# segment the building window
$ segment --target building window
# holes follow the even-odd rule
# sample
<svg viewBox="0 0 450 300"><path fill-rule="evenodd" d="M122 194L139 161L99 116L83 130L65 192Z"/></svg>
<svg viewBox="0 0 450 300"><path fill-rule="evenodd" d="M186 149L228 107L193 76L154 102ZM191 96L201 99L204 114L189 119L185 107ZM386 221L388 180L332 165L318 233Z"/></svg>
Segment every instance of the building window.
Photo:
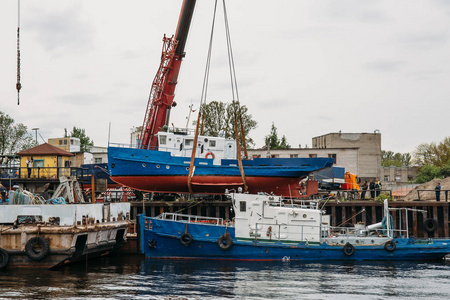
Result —
<svg viewBox="0 0 450 300"><path fill-rule="evenodd" d="M401 175L396 175L395 178L396 183L397 182L401 181Z"/></svg>
<svg viewBox="0 0 450 300"><path fill-rule="evenodd" d="M44 160L34 159L33 162L33 167L38 168L36 167L43 168L44 166Z"/></svg>
<svg viewBox="0 0 450 300"><path fill-rule="evenodd" d="M102 163L102 158L95 158L94 161L94 163Z"/></svg>
<svg viewBox="0 0 450 300"><path fill-rule="evenodd" d="M64 160L64 167L66 168L70 167L70 160L66 160L65 162Z"/></svg>
<svg viewBox="0 0 450 300"><path fill-rule="evenodd" d="M337 155L335 154L328 154L329 159L330 158L333 158L334 160L334 164L338 163L337 162Z"/></svg>
<svg viewBox="0 0 450 300"><path fill-rule="evenodd" d="M384 181L388 182L389 180L389 175L385 175L384 177Z"/></svg>
<svg viewBox="0 0 450 300"><path fill-rule="evenodd" d="M70 140L70 144L73 145L74 144L74 140Z"/></svg>
<svg viewBox="0 0 450 300"><path fill-rule="evenodd" d="M309 158L317 158L317 154L309 154Z"/></svg>
<svg viewBox="0 0 450 300"><path fill-rule="evenodd" d="M63 141L61 140L59 140L59 145L62 145L63 143Z"/></svg>
<svg viewBox="0 0 450 300"><path fill-rule="evenodd" d="M298 154L290 154L290 158L298 158Z"/></svg>
<svg viewBox="0 0 450 300"><path fill-rule="evenodd" d="M64 142L64 145L67 145L67 140L65 138Z"/></svg>

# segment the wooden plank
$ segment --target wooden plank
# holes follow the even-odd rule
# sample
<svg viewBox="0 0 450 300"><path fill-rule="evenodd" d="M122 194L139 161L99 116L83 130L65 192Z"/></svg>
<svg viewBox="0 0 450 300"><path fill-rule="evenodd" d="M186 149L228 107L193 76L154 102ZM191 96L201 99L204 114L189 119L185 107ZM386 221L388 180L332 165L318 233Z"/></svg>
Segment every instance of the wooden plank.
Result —
<svg viewBox="0 0 450 300"><path fill-rule="evenodd" d="M362 206L361 208L365 210L366 211L362 213L362 221L366 226L367 224L367 206Z"/></svg>
<svg viewBox="0 0 450 300"><path fill-rule="evenodd" d="M342 219L341 220L339 223L339 224L343 223L342 224L341 226L345 226L345 223L342 222L345 222L347 218L346 217L346 206L341 206L342 211L341 212Z"/></svg>
<svg viewBox="0 0 450 300"><path fill-rule="evenodd" d="M448 205L445 205L443 208L444 224L443 222L444 228L444 237L449 237L449 219L448 212L449 214L449 209Z"/></svg>
<svg viewBox="0 0 450 300"><path fill-rule="evenodd" d="M436 232L432 234L434 235L432 236L440 236L440 231L441 231L439 226L438 211L438 207L434 207L432 208L433 210L433 219L437 221L435 222L438 222L438 227Z"/></svg>
<svg viewBox="0 0 450 300"><path fill-rule="evenodd" d="M356 213L356 206L354 205L352 205L352 219L350 220L352 224L356 224L357 223L356 220L357 217L355 217Z"/></svg>
<svg viewBox="0 0 450 300"><path fill-rule="evenodd" d="M373 224L374 224L378 222L376 216L376 210L377 206L373 205L372 206L372 220Z"/></svg>

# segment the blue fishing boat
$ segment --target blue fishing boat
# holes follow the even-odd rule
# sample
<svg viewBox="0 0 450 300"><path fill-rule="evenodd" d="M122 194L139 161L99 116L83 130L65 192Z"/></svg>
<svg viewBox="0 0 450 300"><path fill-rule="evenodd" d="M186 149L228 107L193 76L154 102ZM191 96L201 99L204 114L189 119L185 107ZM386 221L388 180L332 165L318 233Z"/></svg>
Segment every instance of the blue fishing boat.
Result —
<svg viewBox="0 0 450 300"><path fill-rule="evenodd" d="M131 148L110 145L108 149L108 160L109 174L114 181L134 189L153 192L181 193L210 194L222 194L227 189L243 188L246 183L249 193L267 192L279 195L299 197L299 181L316 171L331 167L334 162L334 158L255 158L242 161L243 172L241 172L236 155L236 141L219 137L200 136L197 141L198 147L194 150L192 146L195 137L188 135L184 135L160 131L158 135L158 150ZM191 151L195 151L195 158L191 174L190 175Z"/></svg>
<svg viewBox="0 0 450 300"><path fill-rule="evenodd" d="M295 204L291 202L286 202L280 197L264 194L250 194L234 193L230 195L235 213L233 220L227 220L174 213L164 213L156 217L139 216L140 248L147 258L153 258L241 260L269 261L286 260L440 260L450 253L450 239L429 238L421 239L410 237L407 228L394 229L393 222L387 200L383 203L385 217L382 222L370 225L357 224L353 227L347 228L330 226L330 216L325 214L317 202Z"/></svg>

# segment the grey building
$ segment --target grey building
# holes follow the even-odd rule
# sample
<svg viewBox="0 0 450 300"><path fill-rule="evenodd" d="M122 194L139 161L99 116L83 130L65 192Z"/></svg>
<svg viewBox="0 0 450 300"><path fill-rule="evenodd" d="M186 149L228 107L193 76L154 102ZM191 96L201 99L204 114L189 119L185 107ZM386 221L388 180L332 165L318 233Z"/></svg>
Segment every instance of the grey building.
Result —
<svg viewBox="0 0 450 300"><path fill-rule="evenodd" d="M312 138L312 148L297 148L270 150L264 149L254 149L248 150L249 156L254 157L272 157L289 158L298 157L302 158L313 157L331 157L335 159L336 166L345 168L345 170L357 175L363 180L377 177L381 179L382 172L381 165L381 134L377 132L373 133L332 133Z"/></svg>

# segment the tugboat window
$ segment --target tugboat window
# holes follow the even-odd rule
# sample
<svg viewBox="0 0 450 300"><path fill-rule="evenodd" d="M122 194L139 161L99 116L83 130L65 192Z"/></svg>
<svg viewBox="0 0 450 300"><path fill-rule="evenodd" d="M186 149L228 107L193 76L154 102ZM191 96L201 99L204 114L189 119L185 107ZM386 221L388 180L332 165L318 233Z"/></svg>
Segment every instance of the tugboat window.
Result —
<svg viewBox="0 0 450 300"><path fill-rule="evenodd" d="M246 210L246 202L244 201L240 201L240 210L241 212L245 212Z"/></svg>
<svg viewBox="0 0 450 300"><path fill-rule="evenodd" d="M161 136L160 137L160 143L161 145L165 145L166 143L167 137L163 135Z"/></svg>
<svg viewBox="0 0 450 300"><path fill-rule="evenodd" d="M209 142L209 146L212 147L216 147L216 141L214 140L210 140Z"/></svg>

